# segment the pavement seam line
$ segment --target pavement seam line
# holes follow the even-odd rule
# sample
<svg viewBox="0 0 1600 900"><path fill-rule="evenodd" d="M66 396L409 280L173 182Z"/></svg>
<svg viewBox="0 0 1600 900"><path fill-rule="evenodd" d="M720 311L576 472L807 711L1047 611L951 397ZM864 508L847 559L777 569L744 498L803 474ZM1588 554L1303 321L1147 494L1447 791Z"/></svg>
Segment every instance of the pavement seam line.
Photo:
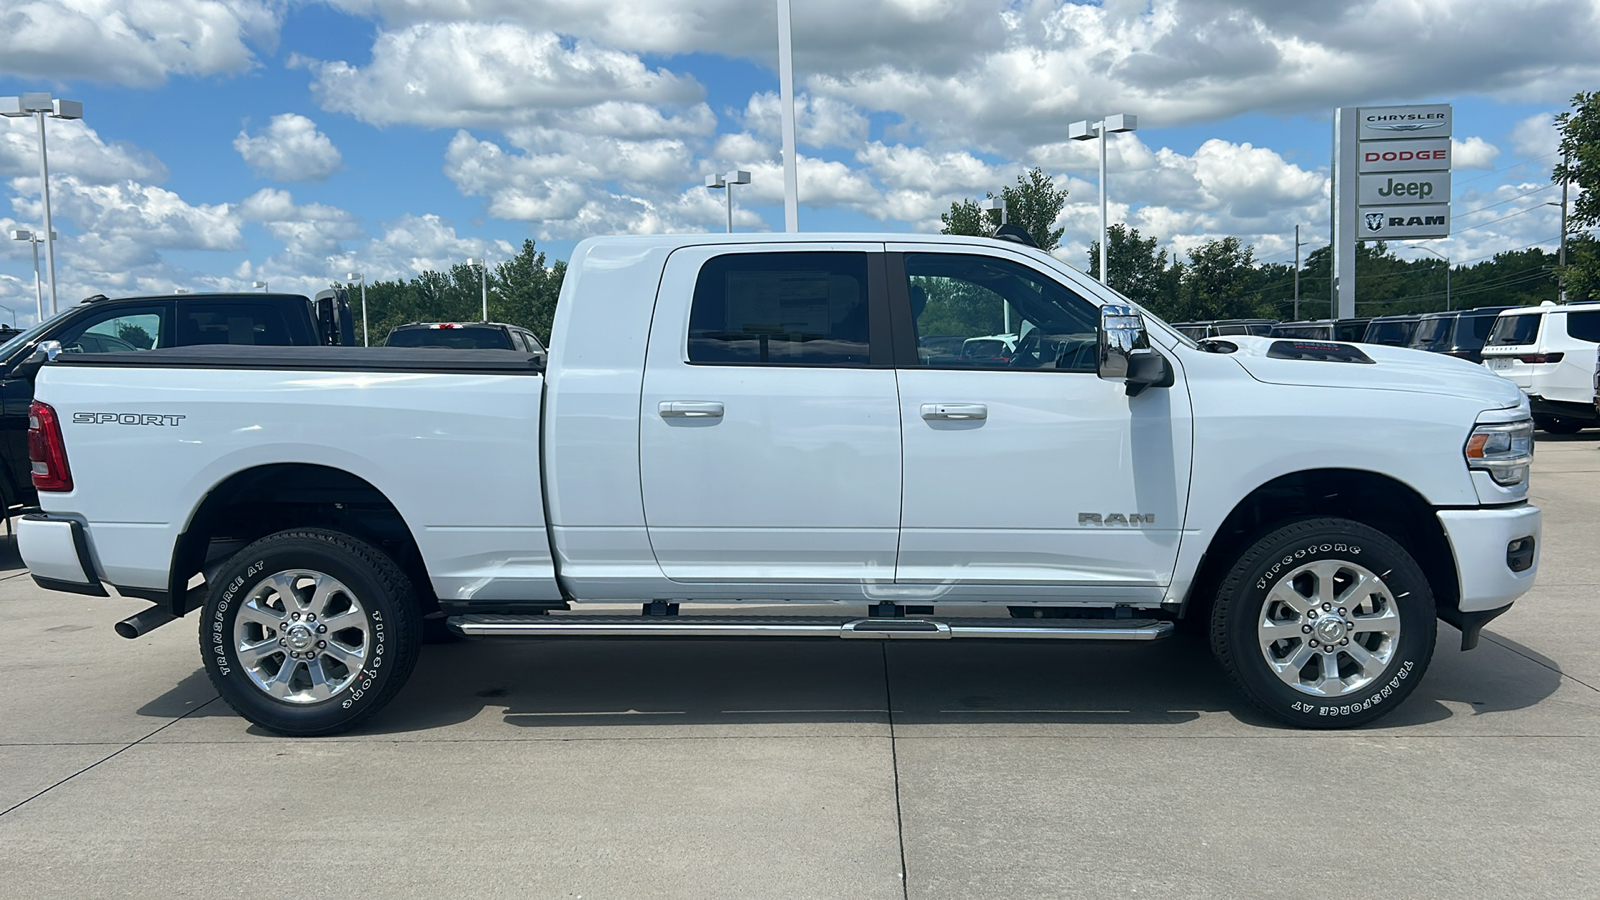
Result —
<svg viewBox="0 0 1600 900"><path fill-rule="evenodd" d="M3 817L36 799L100 765L111 760L121 753L138 745L214 702L221 697L214 697L174 719L103 758L49 786L29 797L0 812L0 817Z"/></svg>
<svg viewBox="0 0 1600 900"><path fill-rule="evenodd" d="M893 710L892 689L887 651L888 642L883 640L880 644L883 665L885 692L885 707L888 720L896 814L897 836L901 868L902 893L904 900L909 900L909 874L906 862L903 819L898 769L897 746Z"/></svg>
<svg viewBox="0 0 1600 900"><path fill-rule="evenodd" d="M1548 669L1564 678L1569 679L1593 691L1600 692L1600 688L1590 684L1565 672L1558 668L1533 657L1495 639L1492 634L1482 633L1484 639Z"/></svg>

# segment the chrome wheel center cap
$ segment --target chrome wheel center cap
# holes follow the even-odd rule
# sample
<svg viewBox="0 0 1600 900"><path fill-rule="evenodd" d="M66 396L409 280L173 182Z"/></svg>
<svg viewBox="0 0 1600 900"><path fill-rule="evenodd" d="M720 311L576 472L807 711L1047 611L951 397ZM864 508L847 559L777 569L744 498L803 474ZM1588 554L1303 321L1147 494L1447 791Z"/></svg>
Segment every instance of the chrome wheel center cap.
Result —
<svg viewBox="0 0 1600 900"><path fill-rule="evenodd" d="M296 652L303 652L314 646L316 640L314 631L304 623L297 623L290 626L283 632L288 648Z"/></svg>
<svg viewBox="0 0 1600 900"><path fill-rule="evenodd" d="M1330 614L1319 619L1313 627L1313 634L1317 639L1325 644L1336 644L1346 636L1346 625L1342 618Z"/></svg>

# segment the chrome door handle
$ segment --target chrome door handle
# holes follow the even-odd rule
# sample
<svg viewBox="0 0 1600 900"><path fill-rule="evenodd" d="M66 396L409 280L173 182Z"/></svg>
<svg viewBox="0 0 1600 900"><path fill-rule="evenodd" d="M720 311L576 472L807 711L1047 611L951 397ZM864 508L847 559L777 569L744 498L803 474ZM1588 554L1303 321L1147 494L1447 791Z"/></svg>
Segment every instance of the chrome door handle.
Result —
<svg viewBox="0 0 1600 900"><path fill-rule="evenodd" d="M664 418L721 418L724 414L724 405L720 402L667 401L663 401L658 404L659 415Z"/></svg>
<svg viewBox="0 0 1600 900"><path fill-rule="evenodd" d="M920 408L921 417L926 420L985 420L987 416L987 405L980 404L936 403L938 404L922 404Z"/></svg>

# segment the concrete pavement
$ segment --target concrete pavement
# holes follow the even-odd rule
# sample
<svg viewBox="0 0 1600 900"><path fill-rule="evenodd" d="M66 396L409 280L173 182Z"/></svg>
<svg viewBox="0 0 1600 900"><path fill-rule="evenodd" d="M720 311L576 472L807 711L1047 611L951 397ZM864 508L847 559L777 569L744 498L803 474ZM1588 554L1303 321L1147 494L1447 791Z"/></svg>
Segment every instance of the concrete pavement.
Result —
<svg viewBox="0 0 1600 900"><path fill-rule="evenodd" d="M0 571L0 851L0 895L24 897L347 897L354 894L477 897L1274 897L1362 894L1403 897L1596 897L1600 888L1600 657L1591 598L1600 584L1600 432L1539 439L1533 491L1547 518L1539 585L1464 655L1445 624L1431 672L1408 704L1369 730L1328 733L1291 732L1264 721L1233 693L1199 641L1100 646L669 642L482 643L429 647L405 692L362 731L334 738L288 741L250 727L219 702L199 666L192 618L129 643L109 628L141 602L42 593L15 565Z"/></svg>

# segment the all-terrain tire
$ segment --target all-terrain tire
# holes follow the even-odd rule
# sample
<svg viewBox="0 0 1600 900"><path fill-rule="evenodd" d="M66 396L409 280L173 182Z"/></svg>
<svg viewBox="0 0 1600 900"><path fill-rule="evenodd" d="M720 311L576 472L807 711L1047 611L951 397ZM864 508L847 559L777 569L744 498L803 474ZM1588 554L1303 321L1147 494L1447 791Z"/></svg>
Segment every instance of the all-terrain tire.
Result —
<svg viewBox="0 0 1600 900"><path fill-rule="evenodd" d="M1396 707L1414 690L1431 661L1436 636L1435 601L1426 577L1407 551L1383 533L1353 520L1315 517L1265 530L1239 555L1220 584L1212 611L1210 640L1214 655L1247 699L1277 720L1302 728L1344 728L1368 724Z"/></svg>
<svg viewBox="0 0 1600 900"><path fill-rule="evenodd" d="M401 690L417 661L422 633L420 609L411 582L388 556L368 543L333 530L306 528L275 533L252 543L231 558L219 572L209 593L200 630L201 653L208 676L224 700L245 719L270 731L291 736L325 735L345 731L378 712Z"/></svg>

